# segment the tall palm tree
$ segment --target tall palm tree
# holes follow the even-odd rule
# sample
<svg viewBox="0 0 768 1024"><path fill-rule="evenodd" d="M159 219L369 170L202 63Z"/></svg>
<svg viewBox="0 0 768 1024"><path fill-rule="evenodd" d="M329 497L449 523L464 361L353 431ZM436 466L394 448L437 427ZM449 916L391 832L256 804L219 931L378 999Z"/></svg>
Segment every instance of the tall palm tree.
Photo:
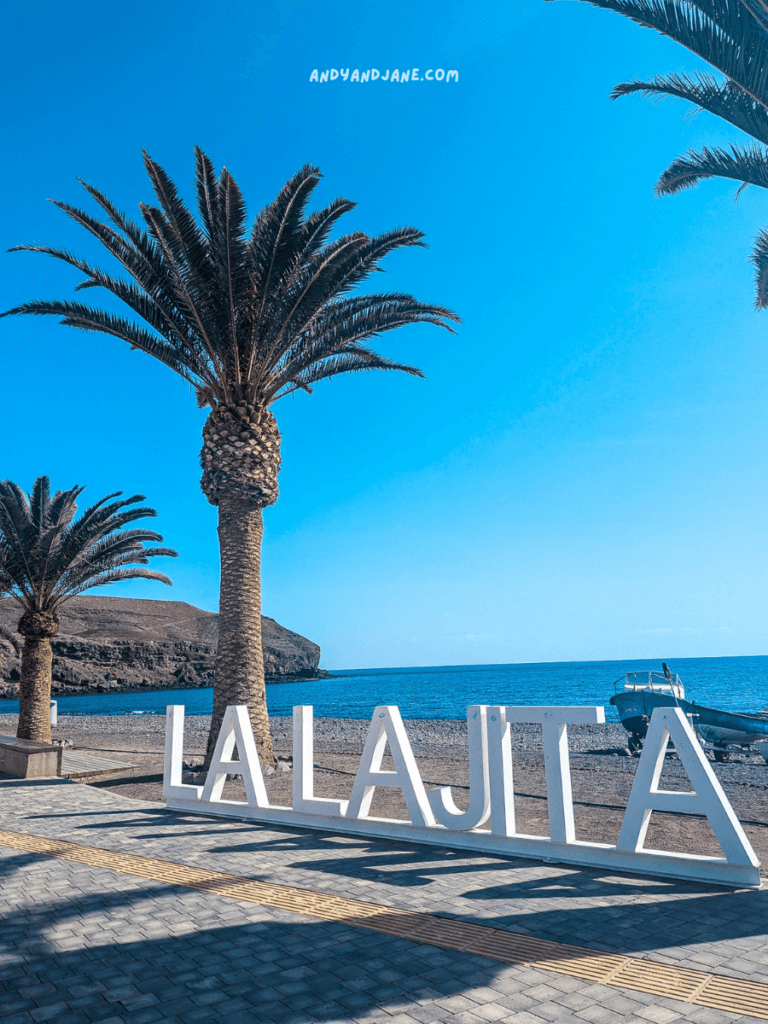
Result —
<svg viewBox="0 0 768 1024"><path fill-rule="evenodd" d="M657 181L656 194L675 194L708 178L720 177L740 182L739 192L749 184L768 189L768 3L764 0L584 0L592 5L617 12L680 43L712 65L723 77L697 72L692 74L670 73L618 84L612 91L612 99L637 92L655 98L665 95L685 100L727 121L754 139L752 144L734 143L728 148L710 147L689 151L674 160ZM768 308L768 231L762 230L757 235L751 258L755 268L757 290L756 303L757 308Z"/></svg>
<svg viewBox="0 0 768 1024"><path fill-rule="evenodd" d="M145 578L171 585L170 578L159 572L144 567L152 556L177 556L175 551L162 547L146 548L145 543L162 541L160 534L140 528L124 529L132 522L158 514L149 507L130 507L145 499L142 494L116 501L123 492L107 495L76 518L77 499L85 488L77 486L51 495L48 476L40 476L27 496L15 482L0 480L0 591L15 600L22 611L17 628L24 642L21 650L20 709L17 737L50 743L50 702L52 658L51 638L59 632L58 612L63 603L89 589L129 579Z"/></svg>
<svg viewBox="0 0 768 1024"><path fill-rule="evenodd" d="M98 189L82 183L107 216L108 224L62 202L57 205L98 239L134 280L128 284L66 252L45 246L20 246L16 248L53 255L87 275L78 288L102 287L122 300L145 325L74 301L34 301L17 307L6 314L59 315L65 325L113 335L166 364L194 387L199 407L212 408L203 428L201 488L210 503L217 507L221 565L219 624L212 723L205 764L209 762L226 705L247 704L262 761L274 764L266 705L261 634L260 554L263 528L262 509L277 501L281 438L270 406L277 400L340 373L391 369L421 376L420 370L381 356L365 344L384 332L422 321L449 329L459 318L443 306L427 305L404 293L349 295L378 268L383 257L397 248L424 245L422 233L407 226L372 238L359 231L327 241L339 218L356 204L338 198L322 210L306 215L307 203L320 178L318 168L305 165L257 216L248 232L242 193L225 167L217 177L207 155L195 148L198 224L164 170L145 153L144 160L159 206L139 204L146 231L127 219Z"/></svg>

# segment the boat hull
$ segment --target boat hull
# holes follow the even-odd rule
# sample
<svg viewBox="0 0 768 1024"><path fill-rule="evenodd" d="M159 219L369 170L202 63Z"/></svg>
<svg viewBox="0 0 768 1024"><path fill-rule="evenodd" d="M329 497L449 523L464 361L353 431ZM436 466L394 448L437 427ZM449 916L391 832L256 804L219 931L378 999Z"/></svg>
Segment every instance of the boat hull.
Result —
<svg viewBox="0 0 768 1024"><path fill-rule="evenodd" d="M768 740L768 718L723 711L692 703L666 694L638 690L617 693L609 701L615 706L626 730L637 737L644 738L651 715L656 707L678 706L689 716L695 729L704 741L719 746L731 744L744 746Z"/></svg>

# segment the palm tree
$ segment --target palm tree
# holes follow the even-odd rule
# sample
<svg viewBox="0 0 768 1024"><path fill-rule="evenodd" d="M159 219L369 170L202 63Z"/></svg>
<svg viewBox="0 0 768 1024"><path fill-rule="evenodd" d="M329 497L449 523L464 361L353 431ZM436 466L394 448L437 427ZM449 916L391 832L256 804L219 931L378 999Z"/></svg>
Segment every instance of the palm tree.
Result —
<svg viewBox="0 0 768 1024"><path fill-rule="evenodd" d="M712 65L723 77L698 72L691 74L670 73L618 84L612 91L612 99L638 92L653 99L665 95L685 100L729 122L755 140L752 144L733 143L729 148L713 147L691 150L674 160L657 181L655 190L658 195L673 194L694 186L704 179L720 177L741 182L738 193L749 184L768 189L768 8L767 0L585 0L594 6L617 12L680 43ZM762 230L757 236L751 258L755 268L757 289L756 307L768 307L768 231Z"/></svg>
<svg viewBox="0 0 768 1024"><path fill-rule="evenodd" d="M152 556L176 556L176 551L161 547L147 548L144 543L163 541L159 534L143 529L124 529L129 523L158 514L151 507L130 507L145 499L142 494L116 501L123 492L107 495L76 518L77 499L84 489L77 486L51 495L48 476L40 476L28 496L11 480L0 481L0 591L16 601L22 612L17 628L22 638L19 719L17 737L43 742L51 741L49 704L51 689L52 649L51 640L59 631L58 609L67 601L89 589L129 579L145 578L171 585L170 579L161 573L144 567ZM4 637L13 643L13 633Z"/></svg>
<svg viewBox="0 0 768 1024"><path fill-rule="evenodd" d="M338 198L322 210L306 215L307 203L320 178L317 167L304 166L256 218L248 232L242 193L226 168L216 176L211 160L196 147L196 187L199 224L182 201L166 172L145 153L144 160L159 206L140 205L146 231L129 220L98 189L82 183L107 216L108 224L62 202L57 205L98 239L134 280L120 280L65 251L42 246L20 246L16 248L53 255L87 275L78 288L102 287L122 300L146 325L73 301L34 301L17 307L6 314L60 315L64 325L113 335L166 364L194 387L199 407L211 409L203 429L201 488L209 502L218 508L221 580L213 713L206 760L208 765L226 705L247 704L262 761L274 764L266 705L261 634L260 552L263 529L262 509L277 501L281 438L270 405L299 390L310 394L315 383L338 374L372 370L394 370L422 376L417 368L389 360L364 344L386 331L422 321L446 328L459 317L444 307L425 304L404 293L349 295L378 268L383 257L397 248L424 245L422 233L408 226L372 238L358 231L327 242L339 218L356 204Z"/></svg>

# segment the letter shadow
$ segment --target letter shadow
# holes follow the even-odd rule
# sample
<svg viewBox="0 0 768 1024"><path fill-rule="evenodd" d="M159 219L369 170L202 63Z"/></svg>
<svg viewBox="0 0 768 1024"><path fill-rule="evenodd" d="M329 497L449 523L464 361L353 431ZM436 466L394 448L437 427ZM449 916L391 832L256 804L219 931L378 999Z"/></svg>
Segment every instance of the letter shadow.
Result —
<svg viewBox="0 0 768 1024"><path fill-rule="evenodd" d="M216 846L217 853L283 849L300 852L302 848L327 855L292 859L289 866L300 871L363 880L395 889L434 888L435 911L443 916L531 934L541 938L619 952L634 953L753 938L768 934L768 889L738 891L709 884L572 866L547 864L527 858L501 858L429 846L363 839L345 842L342 853L331 837L315 834L292 834L262 842ZM382 898L369 889L360 897L377 901ZM533 901L550 904L536 910ZM492 883L483 886L483 875Z"/></svg>

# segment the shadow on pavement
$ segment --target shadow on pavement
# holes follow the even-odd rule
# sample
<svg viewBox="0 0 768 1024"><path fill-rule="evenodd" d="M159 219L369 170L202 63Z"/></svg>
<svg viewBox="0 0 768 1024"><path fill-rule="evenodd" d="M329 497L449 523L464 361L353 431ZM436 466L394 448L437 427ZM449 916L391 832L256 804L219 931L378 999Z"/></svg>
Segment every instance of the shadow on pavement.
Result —
<svg viewBox="0 0 768 1024"><path fill-rule="evenodd" d="M392 1014L418 1007L414 1000L443 999L491 982L507 965L460 953L449 952L333 922L298 921L293 916L255 906L247 907L171 887L135 885L130 891L82 892L76 871L66 879L76 885L76 897L20 906L0 918L0 1018L7 1024L55 1019L74 1024L111 1020L135 1024L169 1020L177 1024L255 1024L314 1024L317 1020L350 1021L380 1007ZM136 939L137 930L178 926L180 916L197 927L191 933ZM29 862L31 856L6 858L4 868L13 870ZM61 946L48 940L54 929L65 929ZM221 924L221 920L239 917L246 920ZM431 1019L445 1019L438 1010Z"/></svg>
<svg viewBox="0 0 768 1024"><path fill-rule="evenodd" d="M183 817L173 812L154 810L86 812L95 820L78 822L79 814L39 814L28 818L72 818L77 833L130 828L132 837L140 841L131 852L206 866L228 873L265 877L254 854L269 858L269 877L274 877L274 861L285 853L285 869L278 881L313 889L311 875L316 876L318 889L401 906L431 907L440 915L526 933L551 940L628 953L675 950L674 957L686 955L675 948L714 943L735 943L724 957L737 957L739 940L761 937L768 931L768 890L732 890L691 882L617 874L592 869L542 863L525 859L509 859L417 845L218 820L209 830L198 816ZM186 838L210 835L209 849L193 845L193 859L179 855ZM372 883L368 886L345 886L344 879ZM415 905L408 893L420 889ZM99 836L88 834L93 845L99 846ZM172 851L163 841L174 840ZM163 828L166 820L174 829Z"/></svg>

